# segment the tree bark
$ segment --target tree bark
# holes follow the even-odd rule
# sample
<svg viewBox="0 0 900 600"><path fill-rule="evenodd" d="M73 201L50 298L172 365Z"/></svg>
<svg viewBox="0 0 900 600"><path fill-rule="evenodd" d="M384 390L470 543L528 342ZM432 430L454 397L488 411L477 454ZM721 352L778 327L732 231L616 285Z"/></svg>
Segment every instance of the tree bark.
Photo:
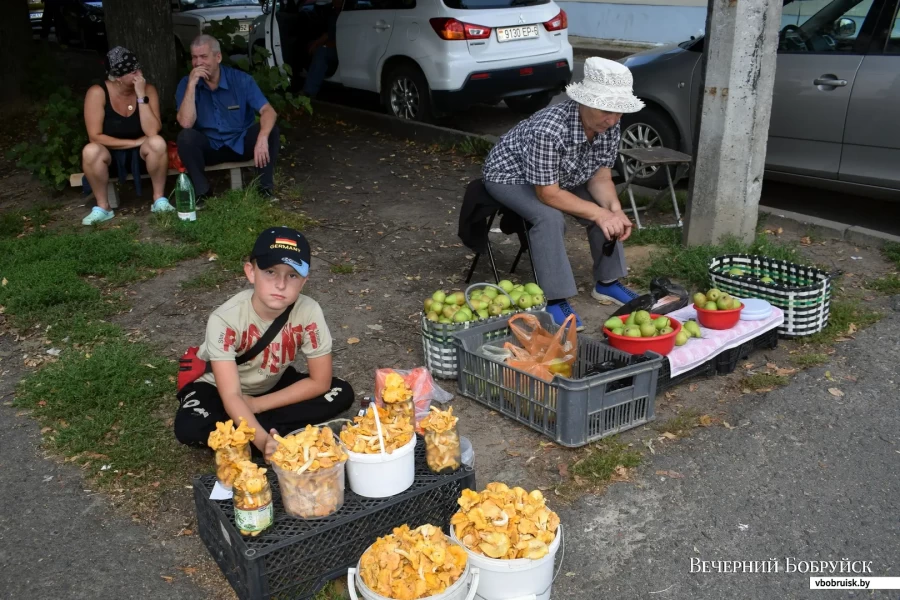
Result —
<svg viewBox="0 0 900 600"><path fill-rule="evenodd" d="M171 0L104 0L103 4L108 38L110 47L122 46L135 53L143 67L143 73L146 80L156 86L160 97L161 110L165 119L174 113L175 93L177 82L177 69L171 8Z"/></svg>
<svg viewBox="0 0 900 600"><path fill-rule="evenodd" d="M23 0L18 2L5 2L3 16L0 20L0 83L0 103L14 102L22 96L22 82L26 72L26 62L31 54L32 38L28 7L28 3Z"/></svg>

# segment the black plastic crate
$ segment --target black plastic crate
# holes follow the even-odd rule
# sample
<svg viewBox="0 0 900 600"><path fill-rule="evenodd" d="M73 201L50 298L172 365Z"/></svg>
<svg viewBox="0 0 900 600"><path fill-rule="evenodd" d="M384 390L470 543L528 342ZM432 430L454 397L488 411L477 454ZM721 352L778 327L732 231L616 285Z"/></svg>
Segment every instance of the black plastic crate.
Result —
<svg viewBox="0 0 900 600"><path fill-rule="evenodd" d="M761 349L771 349L777 347L779 334L777 329L772 329L746 342L740 346L726 350L691 370L680 374L673 379L670 373L670 365L668 359L664 359L660 372L657 385L657 390L662 391L687 380L699 376L726 375L734 372L739 361L749 357L752 352Z"/></svg>
<svg viewBox="0 0 900 600"><path fill-rule="evenodd" d="M393 528L405 524L414 527L429 524L441 527L448 533L450 518L458 509L457 500L464 489L476 489L475 469L464 467L450 474L436 475L426 467L423 439L418 438L416 449L416 476L412 487L397 496L380 499L362 498L346 488L344 506L333 515L315 521L292 518L284 512L276 476L271 469L267 474L273 493L275 523L258 537L242 536L235 528L232 500L215 501L208 499L217 479L212 475L201 476L194 479L194 496L198 521L199 535L241 600L282 599L310 599L330 580L340 576L356 564L362 554L378 537L391 533Z"/></svg>

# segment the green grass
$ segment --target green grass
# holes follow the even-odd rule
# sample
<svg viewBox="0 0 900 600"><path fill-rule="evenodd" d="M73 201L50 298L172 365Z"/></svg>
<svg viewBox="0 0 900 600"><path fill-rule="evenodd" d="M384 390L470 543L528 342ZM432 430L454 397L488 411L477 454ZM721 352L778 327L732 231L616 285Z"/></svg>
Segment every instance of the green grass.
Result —
<svg viewBox="0 0 900 600"><path fill-rule="evenodd" d="M0 238L7 238L14 237L22 233L29 227L39 228L42 225L47 224L50 220L50 211L45 209L32 209L27 211L19 210L7 212L0 214Z"/></svg>
<svg viewBox="0 0 900 600"><path fill-rule="evenodd" d="M607 481L612 477L617 466L623 466L630 469L636 467L641 463L642 454L619 442L614 437L591 446L587 456L575 462L570 470L574 475L588 479L594 483Z"/></svg>
<svg viewBox="0 0 900 600"><path fill-rule="evenodd" d="M314 596L313 600L347 600L349 596L346 590L345 579L341 577L341 579L331 581L320 591Z"/></svg>
<svg viewBox="0 0 900 600"><path fill-rule="evenodd" d="M652 428L661 433L666 433L679 434L690 430L697 427L699 414L695 411L691 410L683 410L674 417L665 421L655 423Z"/></svg>
<svg viewBox="0 0 900 600"><path fill-rule="evenodd" d="M330 271L335 274L352 274L354 271L354 266L351 264L347 264L342 263L338 264L335 264L330 267Z"/></svg>
<svg viewBox="0 0 900 600"><path fill-rule="evenodd" d="M827 363L830 359L828 355L823 353L810 353L806 354L800 354L791 357L791 362L798 367L803 368L808 368L822 365Z"/></svg>
<svg viewBox="0 0 900 600"><path fill-rule="evenodd" d="M726 239L719 245L709 245L690 247L683 247L680 243L680 235L667 234L660 230L647 234L653 242L663 246L658 250L651 252L649 264L643 271L634 275L636 281L646 281L659 276L668 277L679 281L690 289L708 289L710 282L708 274L708 266L711 259L719 255L743 253L764 255L773 258L799 263L804 263L795 246L778 243L765 234L758 235L752 244L745 244L733 238Z"/></svg>
<svg viewBox="0 0 900 600"><path fill-rule="evenodd" d="M633 228L632 233L626 243L630 245L657 245L670 247L680 245L682 237L682 232L680 228L667 228L651 226L639 230Z"/></svg>
<svg viewBox="0 0 900 600"><path fill-rule="evenodd" d="M892 274L872 281L869 285L870 288L883 293L891 295L900 294L900 278L896 275Z"/></svg>
<svg viewBox="0 0 900 600"><path fill-rule="evenodd" d="M301 213L287 212L263 198L252 188L241 190L232 190L220 197L208 199L206 209L200 212L195 222L182 222L172 213L160 213L153 222L158 229L174 237L197 246L202 251L216 253L223 268L235 271L242 270L245 257L249 254L259 233L268 227L284 225L304 232L315 223Z"/></svg>
<svg viewBox="0 0 900 600"><path fill-rule="evenodd" d="M485 159L495 144L481 137L469 137L464 140L456 147L459 152L468 156L473 156Z"/></svg>
<svg viewBox="0 0 900 600"><path fill-rule="evenodd" d="M787 385L789 381L787 377L783 376L766 373L759 373L742 378L741 384L742 389L748 389L752 391L759 391Z"/></svg>
<svg viewBox="0 0 900 600"><path fill-rule="evenodd" d="M30 408L43 426L53 428L44 438L50 447L68 456L87 454L85 460L93 463L89 474L99 476L101 483L118 479L128 473L158 480L172 474L179 458L185 451L174 441L170 430L157 415L165 399L175 409L172 399L173 386L169 378L175 374L175 364L154 354L153 349L145 345L131 343L120 336L87 349L65 348L58 361L46 366L19 384L14 402L16 406ZM100 471L100 464L111 465L109 471Z"/></svg>
<svg viewBox="0 0 900 600"><path fill-rule="evenodd" d="M875 323L883 317L882 313L870 309L863 303L857 300L843 299L833 299L830 308L829 323L823 331L808 337L800 338L801 344L827 344L832 343L838 338L849 335L851 323L858 331Z"/></svg>
<svg viewBox="0 0 900 600"><path fill-rule="evenodd" d="M883 253L887 259L895 263L895 265L900 269L900 244L896 243L888 243L883 249Z"/></svg>
<svg viewBox="0 0 900 600"><path fill-rule="evenodd" d="M233 272L224 270L219 268L206 271L197 275L196 276L181 283L182 289L214 289L227 282L232 280L236 277Z"/></svg>

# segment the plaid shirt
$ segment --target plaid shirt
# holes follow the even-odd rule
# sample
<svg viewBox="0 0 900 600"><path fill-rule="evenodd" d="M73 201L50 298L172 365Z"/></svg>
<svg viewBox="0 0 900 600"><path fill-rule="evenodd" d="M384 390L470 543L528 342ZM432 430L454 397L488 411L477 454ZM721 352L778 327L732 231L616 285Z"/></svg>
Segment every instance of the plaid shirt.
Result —
<svg viewBox="0 0 900 600"><path fill-rule="evenodd" d="M619 124L594 138L592 142L587 140L580 118L578 104L570 100L545 108L520 123L504 135L491 151L484 164L483 173L485 181L503 184L525 184L545 186L558 183L561 188L570 190L585 183L602 167L612 168L616 161L621 134Z"/></svg>

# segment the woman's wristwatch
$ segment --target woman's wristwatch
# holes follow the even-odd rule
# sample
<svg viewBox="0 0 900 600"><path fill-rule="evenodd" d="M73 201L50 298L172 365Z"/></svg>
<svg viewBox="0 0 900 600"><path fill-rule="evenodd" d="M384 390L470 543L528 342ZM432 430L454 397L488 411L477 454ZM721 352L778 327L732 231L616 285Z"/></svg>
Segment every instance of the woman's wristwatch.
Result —
<svg viewBox="0 0 900 600"><path fill-rule="evenodd" d="M141 98L140 97L137 99L137 103L140 104L149 104L149 97L147 96L145 96Z"/></svg>

